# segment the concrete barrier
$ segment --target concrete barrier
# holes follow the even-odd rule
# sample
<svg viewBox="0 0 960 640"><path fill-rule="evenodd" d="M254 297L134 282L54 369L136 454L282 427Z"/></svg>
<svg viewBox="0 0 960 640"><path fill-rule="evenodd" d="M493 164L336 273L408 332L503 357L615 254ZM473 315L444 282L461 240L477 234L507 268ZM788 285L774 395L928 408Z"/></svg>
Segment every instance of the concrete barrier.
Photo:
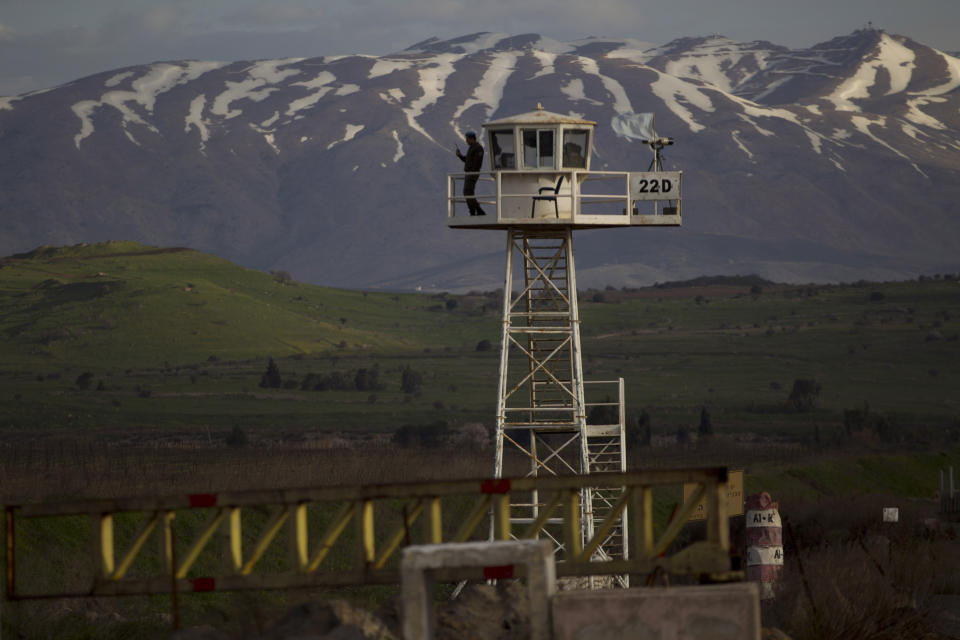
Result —
<svg viewBox="0 0 960 640"><path fill-rule="evenodd" d="M403 550L401 563L403 626L404 640L430 640L434 635L433 590L434 584L432 572L439 569L470 567L483 567L485 578L508 578L513 576L513 565L523 565L525 569L529 598L531 639L536 640L550 640L550 598L557 592L552 544L544 540L520 540L512 541L454 543L409 546Z"/></svg>
<svg viewBox="0 0 960 640"><path fill-rule="evenodd" d="M553 638L557 640L626 640L630 639L687 640L760 640L761 626L758 586L754 583L666 588L636 588L627 590L564 592L556 595L552 600Z"/></svg>

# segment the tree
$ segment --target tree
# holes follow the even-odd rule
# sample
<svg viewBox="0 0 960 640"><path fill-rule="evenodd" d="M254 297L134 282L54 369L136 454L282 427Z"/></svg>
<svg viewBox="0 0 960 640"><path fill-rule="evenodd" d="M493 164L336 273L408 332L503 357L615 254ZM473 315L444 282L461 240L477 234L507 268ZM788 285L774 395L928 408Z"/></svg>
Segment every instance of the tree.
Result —
<svg viewBox="0 0 960 640"><path fill-rule="evenodd" d="M281 388L283 383L279 369L274 360L270 358L266 372L262 376L259 386L263 388Z"/></svg>
<svg viewBox="0 0 960 640"><path fill-rule="evenodd" d="M490 340L486 339L481 339L477 344L475 350L478 352L489 351L493 348Z"/></svg>
<svg viewBox="0 0 960 640"><path fill-rule="evenodd" d="M414 370L408 365L401 370L401 390L407 394L413 394L421 389L423 382L423 378L422 374Z"/></svg>
<svg viewBox="0 0 960 640"><path fill-rule="evenodd" d="M77 387L81 390L85 390L89 388L92 382L94 375L92 372L84 372L76 379L75 383Z"/></svg>
<svg viewBox="0 0 960 640"><path fill-rule="evenodd" d="M698 428L698 436L701 438L710 438L713 434L713 428L711 418L709 413L705 406L701 409L700 422Z"/></svg>
<svg viewBox="0 0 960 640"><path fill-rule="evenodd" d="M357 391L373 391L382 390L382 386L379 382L379 367L376 365L369 369L363 368L358 369L354 377L354 384Z"/></svg>
<svg viewBox="0 0 960 640"><path fill-rule="evenodd" d="M629 447L640 446L647 447L651 446L652 438L651 421L649 413L644 409L638 417L634 420L628 420L626 426L626 438Z"/></svg>
<svg viewBox="0 0 960 640"><path fill-rule="evenodd" d="M791 392L788 398L788 403L795 411L802 412L806 412L812 410L816 404L821 390L821 386L819 382L813 379L795 379Z"/></svg>
<svg viewBox="0 0 960 640"><path fill-rule="evenodd" d="M291 282L292 278L291 274L283 269L278 271L272 271L270 272L278 283L285 284Z"/></svg>

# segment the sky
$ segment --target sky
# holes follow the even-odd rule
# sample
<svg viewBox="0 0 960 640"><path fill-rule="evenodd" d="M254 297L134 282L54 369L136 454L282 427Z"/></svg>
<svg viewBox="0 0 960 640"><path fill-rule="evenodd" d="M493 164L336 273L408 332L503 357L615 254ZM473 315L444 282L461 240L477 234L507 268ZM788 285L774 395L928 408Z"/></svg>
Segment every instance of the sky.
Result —
<svg viewBox="0 0 960 640"><path fill-rule="evenodd" d="M659 44L681 37L721 34L739 41L765 40L792 48L808 47L873 23L874 27L905 36L944 51L960 52L960 0L620 0L0 0L0 97L47 88L102 71L162 60L200 59L225 61L289 57L310 57L358 53L384 56L431 37L447 39L481 31L515 34L536 33L563 41L589 37L632 38Z"/></svg>

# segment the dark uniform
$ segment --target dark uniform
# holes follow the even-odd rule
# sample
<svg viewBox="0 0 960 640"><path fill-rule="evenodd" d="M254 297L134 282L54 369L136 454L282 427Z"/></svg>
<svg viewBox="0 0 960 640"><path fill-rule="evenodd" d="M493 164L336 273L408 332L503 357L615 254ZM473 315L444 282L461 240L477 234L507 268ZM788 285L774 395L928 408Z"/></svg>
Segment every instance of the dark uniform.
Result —
<svg viewBox="0 0 960 640"><path fill-rule="evenodd" d="M458 157L464 162L464 173L479 172L482 168L484 151L482 146L475 140L469 146L465 156L457 150ZM469 197L474 195L475 191L475 186L480 175L469 175L464 178L463 195L467 198L466 201L470 215L486 215L475 198Z"/></svg>

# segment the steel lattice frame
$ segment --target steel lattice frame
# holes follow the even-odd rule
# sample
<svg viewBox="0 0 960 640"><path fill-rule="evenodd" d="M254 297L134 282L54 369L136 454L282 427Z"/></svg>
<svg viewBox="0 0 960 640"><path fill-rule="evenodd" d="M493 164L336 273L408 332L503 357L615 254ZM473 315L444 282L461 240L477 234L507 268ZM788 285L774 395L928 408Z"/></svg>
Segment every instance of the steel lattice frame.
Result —
<svg viewBox="0 0 960 640"><path fill-rule="evenodd" d="M497 432L494 476L502 477L505 447L520 452L529 462L527 476L585 474L590 472L576 286L571 227L551 230L530 230L512 229L508 231L497 414ZM542 506L537 493L532 491L529 501L512 503L511 522L522 526L537 519ZM581 499L582 517L582 539L592 538L594 529L592 490L584 489ZM560 547L562 538L546 528L542 532ZM514 291L515 267L519 269L521 289Z"/></svg>

